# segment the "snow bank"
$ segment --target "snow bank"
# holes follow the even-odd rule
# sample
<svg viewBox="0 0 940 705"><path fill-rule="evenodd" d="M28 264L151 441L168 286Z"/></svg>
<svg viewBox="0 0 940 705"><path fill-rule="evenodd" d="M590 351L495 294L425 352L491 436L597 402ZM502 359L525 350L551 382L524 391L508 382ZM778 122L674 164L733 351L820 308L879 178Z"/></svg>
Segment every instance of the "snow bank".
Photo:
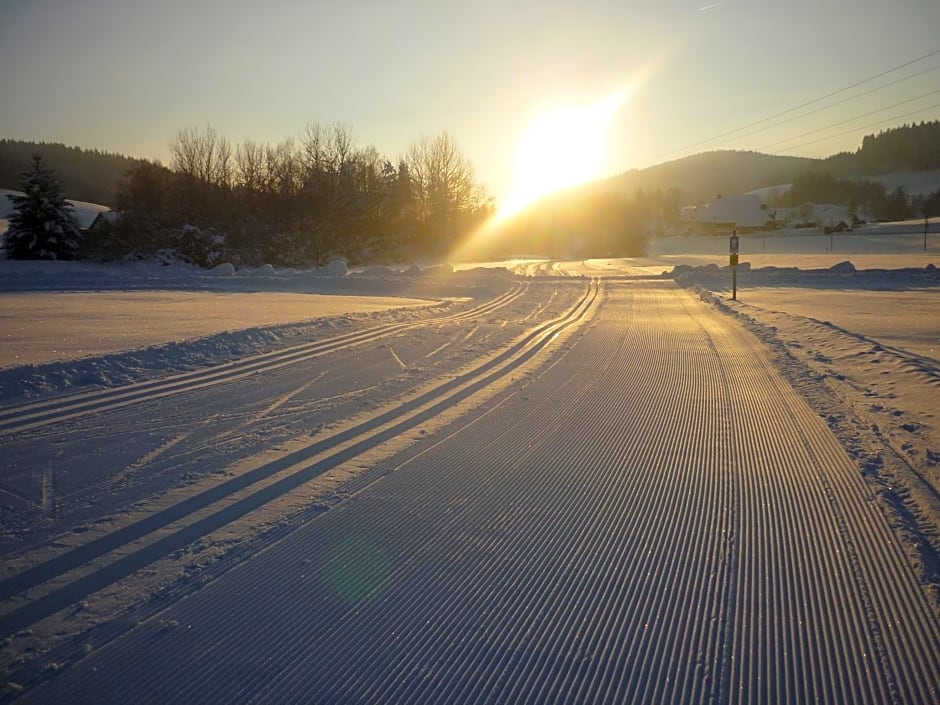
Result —
<svg viewBox="0 0 940 705"><path fill-rule="evenodd" d="M749 287L800 287L897 291L911 289L940 288L940 270L933 263L921 268L883 269L857 269L851 261L843 261L825 269L800 269L796 267L769 267L753 268L746 262L739 264L737 281L739 290ZM726 290L731 288L732 276L730 267L710 264L703 266L679 265L663 276L673 278L683 285L699 285L712 290Z"/></svg>
<svg viewBox="0 0 940 705"><path fill-rule="evenodd" d="M428 296L427 283L433 282L442 288L439 295L443 297L462 296L499 292L513 280L514 275L505 268L475 268L455 272L449 264L422 269L414 265L403 271L385 267L373 267L360 271L349 271L344 260L335 260L318 269L276 268L269 264L254 268L237 269L229 262L207 270L169 257L164 265L157 261L131 261L116 263L33 261L0 261L0 292L56 291L185 290L241 292L286 292L386 296Z"/></svg>

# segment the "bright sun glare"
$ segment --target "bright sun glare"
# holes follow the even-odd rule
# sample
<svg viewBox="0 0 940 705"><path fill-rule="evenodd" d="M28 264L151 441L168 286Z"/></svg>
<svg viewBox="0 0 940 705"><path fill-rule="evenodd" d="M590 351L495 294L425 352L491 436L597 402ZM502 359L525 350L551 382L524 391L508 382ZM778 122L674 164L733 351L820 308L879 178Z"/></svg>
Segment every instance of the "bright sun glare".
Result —
<svg viewBox="0 0 940 705"><path fill-rule="evenodd" d="M514 188L500 211L503 218L516 213L545 194L584 183L597 178L605 160L609 127L626 98L625 91L618 91L598 102L587 106L563 108L547 113L534 122L520 139L516 154L516 167Z"/></svg>

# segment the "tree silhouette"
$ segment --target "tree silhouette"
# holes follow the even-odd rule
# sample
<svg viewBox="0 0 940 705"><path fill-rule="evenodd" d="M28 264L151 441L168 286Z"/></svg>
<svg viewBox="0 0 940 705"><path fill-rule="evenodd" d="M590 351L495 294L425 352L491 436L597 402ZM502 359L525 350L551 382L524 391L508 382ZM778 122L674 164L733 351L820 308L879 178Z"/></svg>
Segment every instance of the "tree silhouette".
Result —
<svg viewBox="0 0 940 705"><path fill-rule="evenodd" d="M81 242L81 233L73 212L72 204L66 200L53 172L45 166L41 154L34 154L32 168L23 174L22 183L23 195L9 195L8 199L13 203L14 209L9 218L9 229L6 236L8 255L14 259L77 259Z"/></svg>

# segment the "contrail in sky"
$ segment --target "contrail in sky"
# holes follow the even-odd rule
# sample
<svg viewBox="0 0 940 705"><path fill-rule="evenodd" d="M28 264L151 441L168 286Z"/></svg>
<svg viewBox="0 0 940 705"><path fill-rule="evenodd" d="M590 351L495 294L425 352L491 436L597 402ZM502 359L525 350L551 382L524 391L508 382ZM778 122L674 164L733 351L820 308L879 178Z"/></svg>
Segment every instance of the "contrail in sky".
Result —
<svg viewBox="0 0 940 705"><path fill-rule="evenodd" d="M718 7L724 4L724 0L720 0L722 1L716 2L702 7L697 11L702 12L707 11Z"/></svg>

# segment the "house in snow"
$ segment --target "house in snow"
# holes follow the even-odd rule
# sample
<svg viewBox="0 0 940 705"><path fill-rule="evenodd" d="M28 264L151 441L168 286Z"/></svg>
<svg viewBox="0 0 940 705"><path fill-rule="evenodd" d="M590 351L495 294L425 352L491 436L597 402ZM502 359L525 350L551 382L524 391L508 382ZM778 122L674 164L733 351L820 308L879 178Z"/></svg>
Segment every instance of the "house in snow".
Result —
<svg viewBox="0 0 940 705"><path fill-rule="evenodd" d="M120 242L119 233L117 227L121 219L121 213L117 211L103 211L98 213L88 227L82 229L83 237L83 258L96 259L94 258L112 259L123 256L126 245Z"/></svg>
<svg viewBox="0 0 940 705"><path fill-rule="evenodd" d="M775 228L773 210L767 208L758 195L747 194L725 197L720 196L711 202L700 206L687 206L682 209L682 222L690 232L703 234L730 233L734 228L741 232L769 230Z"/></svg>
<svg viewBox="0 0 940 705"><path fill-rule="evenodd" d="M117 225L120 219L120 212L116 211L102 211L97 214L91 224L86 228L86 232L96 232L110 229Z"/></svg>

